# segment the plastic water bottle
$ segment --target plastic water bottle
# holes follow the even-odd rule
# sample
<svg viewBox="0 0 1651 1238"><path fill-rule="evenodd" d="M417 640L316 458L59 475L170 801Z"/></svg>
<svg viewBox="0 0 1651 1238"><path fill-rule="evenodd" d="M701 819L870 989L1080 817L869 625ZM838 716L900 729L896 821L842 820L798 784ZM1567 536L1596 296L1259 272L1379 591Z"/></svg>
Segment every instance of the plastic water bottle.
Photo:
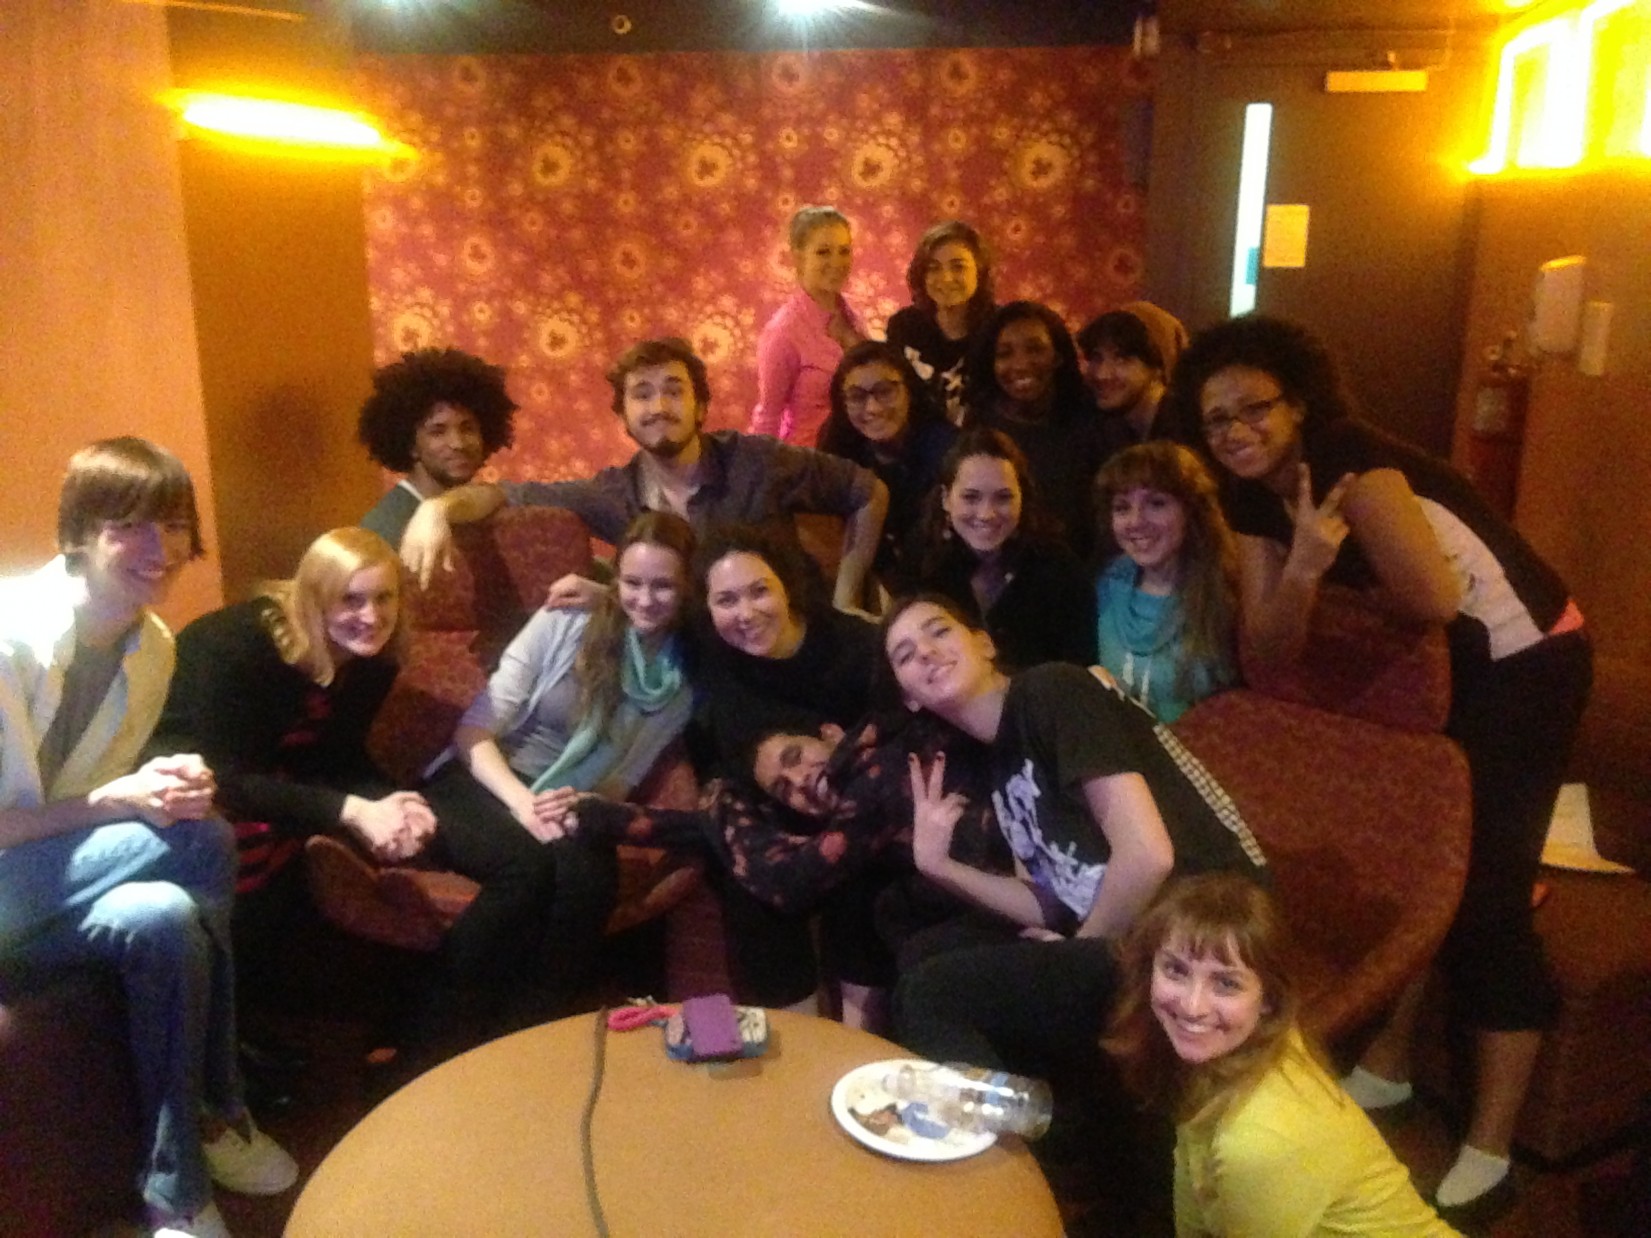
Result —
<svg viewBox="0 0 1651 1238"><path fill-rule="evenodd" d="M883 1087L896 1100L921 1104L926 1112L908 1116L918 1119L907 1126L920 1126L925 1116L944 1126L972 1133L1010 1133L1033 1140L1047 1132L1052 1112L1052 1094L1047 1084L1040 1080L963 1064L917 1065L908 1063L887 1074Z"/></svg>

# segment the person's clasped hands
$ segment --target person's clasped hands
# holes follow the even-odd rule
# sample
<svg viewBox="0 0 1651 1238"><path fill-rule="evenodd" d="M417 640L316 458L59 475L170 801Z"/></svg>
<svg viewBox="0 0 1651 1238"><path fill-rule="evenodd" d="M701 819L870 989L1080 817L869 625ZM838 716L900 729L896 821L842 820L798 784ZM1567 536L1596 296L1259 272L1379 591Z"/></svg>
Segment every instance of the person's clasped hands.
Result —
<svg viewBox="0 0 1651 1238"><path fill-rule="evenodd" d="M157 828L165 828L181 820L195 820L211 815L216 783L212 771L198 754L176 754L155 757L133 772L115 779L91 792L87 799L90 803L130 813Z"/></svg>
<svg viewBox="0 0 1651 1238"><path fill-rule="evenodd" d="M357 796L348 796L342 818L343 822L359 839L373 857L381 862L392 862L410 858L423 848L435 831L436 821L434 813L421 794L411 791L397 791L376 800L367 800Z"/></svg>

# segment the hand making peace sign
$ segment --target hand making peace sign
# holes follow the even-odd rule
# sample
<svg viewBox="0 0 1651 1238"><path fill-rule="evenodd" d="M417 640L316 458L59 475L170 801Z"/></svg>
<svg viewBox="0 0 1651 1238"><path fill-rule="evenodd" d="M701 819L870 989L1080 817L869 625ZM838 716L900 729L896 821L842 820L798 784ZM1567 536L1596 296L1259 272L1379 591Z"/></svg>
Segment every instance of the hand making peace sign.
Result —
<svg viewBox="0 0 1651 1238"><path fill-rule="evenodd" d="M1334 561L1349 531L1349 524L1341 512L1342 501L1356 477L1353 473L1344 474L1326 495L1322 503L1314 504L1309 466L1304 463L1299 466L1297 493L1294 505L1288 509L1295 529L1286 566L1302 575L1315 579L1322 577Z"/></svg>

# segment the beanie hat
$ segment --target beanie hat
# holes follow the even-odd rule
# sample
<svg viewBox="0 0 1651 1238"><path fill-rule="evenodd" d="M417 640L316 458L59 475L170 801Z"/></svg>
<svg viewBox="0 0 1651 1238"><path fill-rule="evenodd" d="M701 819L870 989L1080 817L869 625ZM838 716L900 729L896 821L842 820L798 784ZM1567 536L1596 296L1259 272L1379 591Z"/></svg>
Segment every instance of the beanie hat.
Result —
<svg viewBox="0 0 1651 1238"><path fill-rule="evenodd" d="M1117 309L1138 319L1145 327L1149 337L1163 361L1163 370L1166 380L1173 370L1180 353L1188 344L1189 334L1182 322L1171 314L1150 302L1138 300L1122 304Z"/></svg>

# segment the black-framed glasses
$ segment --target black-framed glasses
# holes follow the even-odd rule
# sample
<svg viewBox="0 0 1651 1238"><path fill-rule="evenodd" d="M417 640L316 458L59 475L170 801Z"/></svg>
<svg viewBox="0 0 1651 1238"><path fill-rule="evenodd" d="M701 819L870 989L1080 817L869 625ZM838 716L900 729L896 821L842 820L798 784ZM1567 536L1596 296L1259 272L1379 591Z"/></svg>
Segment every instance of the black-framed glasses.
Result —
<svg viewBox="0 0 1651 1238"><path fill-rule="evenodd" d="M874 402L881 407L887 407L895 401L905 384L892 380L882 380L869 387L845 387L844 392L844 401L847 408L862 409Z"/></svg>
<svg viewBox="0 0 1651 1238"><path fill-rule="evenodd" d="M1282 394L1270 398L1249 402L1239 406L1231 413L1219 413L1203 418L1202 431L1207 440L1212 441L1224 437L1237 422L1253 428L1263 422L1285 398Z"/></svg>

